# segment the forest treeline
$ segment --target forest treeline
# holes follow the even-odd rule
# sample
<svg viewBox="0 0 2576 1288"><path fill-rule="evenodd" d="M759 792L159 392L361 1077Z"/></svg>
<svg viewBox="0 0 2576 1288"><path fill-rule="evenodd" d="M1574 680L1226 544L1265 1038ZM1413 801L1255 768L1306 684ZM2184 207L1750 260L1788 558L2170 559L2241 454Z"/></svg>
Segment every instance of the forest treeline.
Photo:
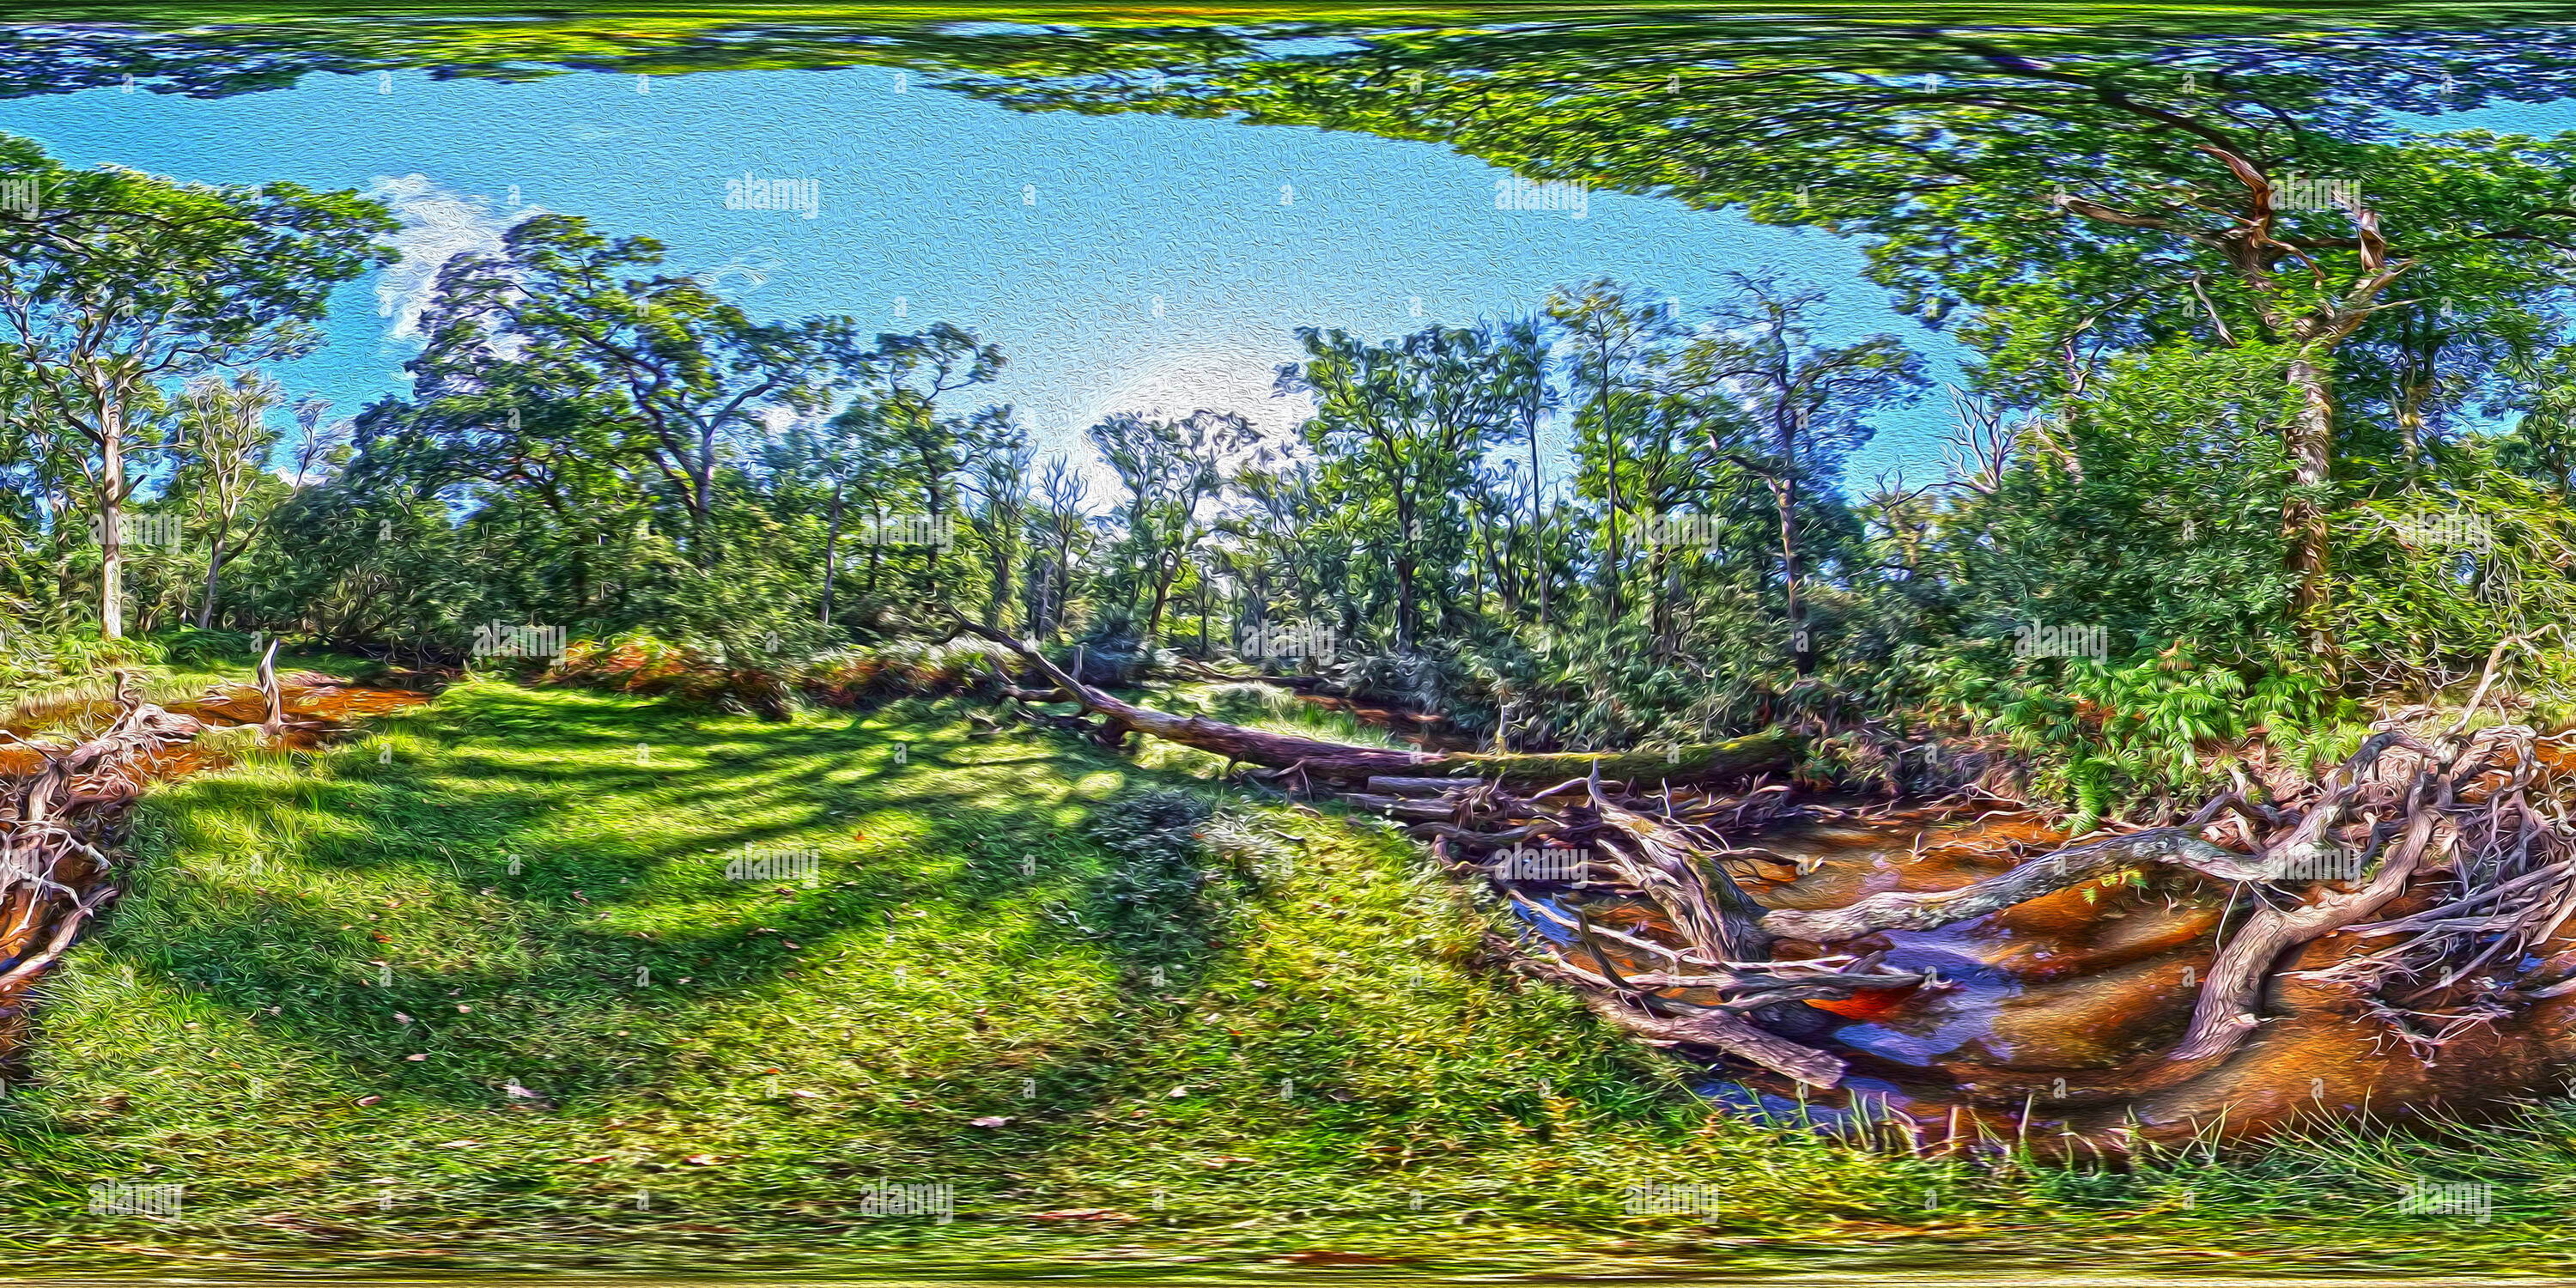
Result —
<svg viewBox="0 0 2576 1288"><path fill-rule="evenodd" d="M1582 107L1533 93L1513 111L1441 122L1440 137L1553 183L1604 182L1864 238L1875 278L1974 352L1964 386L1939 388L1897 337L1824 338L1813 285L1737 274L1719 301L1683 311L1650 284L1571 280L1525 315L1383 337L1304 329L1276 380L1315 414L1284 439L1222 409L1136 409L1087 428L1081 456L1037 451L1018 413L983 396L1008 355L961 326L879 334L847 317L756 320L707 283L664 268L659 244L548 213L515 224L500 254L451 261L423 311L412 393L342 415L267 373L314 348L329 292L387 262L388 213L363 197L280 184L223 187L64 166L24 139L0 143L0 167L35 196L0 214L0 641L22 677L121 639L190 630L279 633L421 659L515 652L514 640L652 635L728 666L790 670L840 650L938 634L958 615L1104 660L1170 654L1327 675L1354 695L1405 703L1513 750L1667 745L1787 723L1825 733L1853 756L1927 733L2009 739L2042 760L2040 787L2090 814L2143 794L2182 797L2242 765L2306 764L2349 748L2369 701L2419 701L2475 675L2499 641L2568 619L2576 540L2564 502L2576 475L2561 210L2568 144L2477 133L2297 135L2244 109L2315 120L2351 89L2308 68L2092 93L2079 74L1951 48L1919 92L1986 70L1978 98L1928 97L1915 112L2054 121L1995 151L1995 124L1765 154L1766 179L1706 137L1685 180L1662 154L1571 163L1533 150ZM1439 47L1417 47L1424 67L1258 106L1271 119L1420 134L1404 114L1440 111ZM1877 415L1927 398L1956 422L1942 478L1845 478ZM1215 115L1308 63L1152 90ZM1109 90L984 86L1019 107L1135 110ZM1742 118L1799 109L1788 72ZM2522 661L2544 695L2566 670L2556 648Z"/></svg>

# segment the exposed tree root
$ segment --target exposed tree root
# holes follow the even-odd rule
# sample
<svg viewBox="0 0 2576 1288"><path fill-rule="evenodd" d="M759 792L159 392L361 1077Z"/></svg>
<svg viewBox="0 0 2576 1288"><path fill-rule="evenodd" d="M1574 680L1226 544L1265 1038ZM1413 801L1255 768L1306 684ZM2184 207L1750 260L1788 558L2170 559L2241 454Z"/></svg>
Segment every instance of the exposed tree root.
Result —
<svg viewBox="0 0 2576 1288"><path fill-rule="evenodd" d="M2383 721L2352 756L2303 790L2264 801L2245 789L2212 799L2187 821L2068 846L1954 890L1874 894L1839 909L1765 911L1743 893L1729 869L1768 856L1730 848L1714 829L1767 819L1787 807L1787 791L1773 784L1721 796L1715 786L1785 765L1799 743L1787 734L1756 735L1679 754L1484 756L1393 751L1269 733L1135 706L1084 686L1022 642L968 623L961 628L1015 648L1054 687L1005 689L1017 703L1073 702L1080 715L1022 714L1114 744L1137 730L1250 764L1252 778L1293 789L1339 788L1344 803L1407 823L1447 861L1485 873L1557 947L1501 946L1516 968L1573 987L1599 1016L1653 1044L1714 1050L1818 1088L1838 1085L1845 1061L1765 1026L1783 1004L1848 999L1860 991L1938 986L1924 975L1885 967L1882 952L1773 959L1775 942L1821 952L1886 931L1927 930L1992 914L2115 873L2162 863L2237 889L2252 907L2223 937L2198 989L2188 1028L2173 1048L2103 1074L2130 1092L2180 1082L2229 1057L2262 1025L2263 999L2281 964L2324 937L2349 934L2354 946L2338 963L2303 976L2348 987L2395 1038L2426 1058L2459 1034L2532 1001L2576 992L2576 950L2528 966L2576 914L2576 841L2535 732L2520 725L2429 730ZM1623 931L1595 925L1581 907L1544 890L1648 909L1646 923ZM2401 899L2417 909L2372 922Z"/></svg>
<svg viewBox="0 0 2576 1288"><path fill-rule="evenodd" d="M9 741L34 751L41 762L30 774L0 775L0 909L6 909L5 937L0 937L0 999L12 998L68 948L80 929L117 890L102 881L125 809L141 790L143 763L161 750L191 741L201 729L199 722L142 701L137 677L119 671L117 700L122 714L104 733L65 748L13 738Z"/></svg>

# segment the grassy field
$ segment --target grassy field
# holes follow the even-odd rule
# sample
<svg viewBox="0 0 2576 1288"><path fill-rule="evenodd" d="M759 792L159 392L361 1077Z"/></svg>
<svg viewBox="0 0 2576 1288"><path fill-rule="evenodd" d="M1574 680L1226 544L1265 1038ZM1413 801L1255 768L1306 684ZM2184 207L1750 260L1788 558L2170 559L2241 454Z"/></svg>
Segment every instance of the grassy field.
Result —
<svg viewBox="0 0 2576 1288"><path fill-rule="evenodd" d="M1090 820L1147 787L1209 789L1189 755L1118 756L1038 732L972 737L959 707L915 701L771 724L638 699L481 680L330 753L273 758L156 793L138 818L131 893L47 985L31 1050L0 1109L0 1254L13 1269L323 1267L428 1269L808 1269L934 1275L1083 1267L1197 1275L1256 1261L1457 1270L2024 1269L2053 1273L2568 1272L2566 1208L2576 1200L2576 1113L2555 1105L2445 1145L2338 1135L2287 1148L2124 1174L1890 1157L1724 1116L1692 1092L1692 1070L1600 1031L1570 998L1479 964L1487 911L1379 824L1231 798L1201 827L1203 879L1105 849ZM2491 1178L2493 1218L2401 1215L2397 1187L2420 1176ZM186 1186L178 1215L90 1215L97 1183ZM869 1185L948 1186L954 1217L873 1213ZM743 847L814 855L817 881L726 878ZM1708 1185L1705 1213L1625 1216L1626 1186Z"/></svg>

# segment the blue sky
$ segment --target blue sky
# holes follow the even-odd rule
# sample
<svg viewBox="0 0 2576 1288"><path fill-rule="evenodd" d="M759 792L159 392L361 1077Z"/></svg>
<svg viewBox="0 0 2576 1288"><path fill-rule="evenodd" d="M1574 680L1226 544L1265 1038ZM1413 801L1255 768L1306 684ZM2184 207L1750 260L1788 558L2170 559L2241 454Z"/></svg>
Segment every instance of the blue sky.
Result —
<svg viewBox="0 0 2576 1288"><path fill-rule="evenodd" d="M73 165L110 162L206 182L278 179L379 192L406 216L409 263L345 290L326 325L329 347L282 372L291 392L320 391L342 415L407 386L399 366L415 349L403 315L440 255L486 243L529 207L588 217L605 232L658 237L678 271L724 270L724 288L757 316L847 313L871 328L902 331L951 320L1003 345L1010 367L987 396L1016 404L1045 450L1080 450L1079 430L1107 410L1220 406L1284 430L1297 411L1269 396L1271 368L1294 355L1294 326L1338 326L1370 337L1533 310L1550 286L1608 275L1680 299L1686 312L1715 296L1727 270L1770 271L1829 290L1828 338L1890 330L1926 353L1945 379L1959 350L1887 308L1883 294L1860 280L1857 248L1814 231L1767 228L1658 200L1592 193L1582 220L1561 211L1495 209L1496 169L1433 145L1349 134L1160 117L1014 113L866 68L834 72L723 73L650 80L580 73L514 85L411 74L308 77L293 89L210 100L111 89L0 102L0 130L36 138ZM1881 436L1851 463L1856 482L1894 466L1924 478L1936 471L1948 407L1939 395L1880 418ZM813 180L817 211L726 209L726 180ZM2454 119L2495 128L2559 128L2567 111L2521 109Z"/></svg>
<svg viewBox="0 0 2576 1288"><path fill-rule="evenodd" d="M211 100L109 90L0 102L0 129L35 138L73 165L110 162L206 182L278 179L382 192L411 220L412 268L347 288L326 325L329 348L283 372L292 391L318 390L344 414L405 385L399 364L414 352L399 307L436 254L488 241L516 212L508 202L588 217L606 232L656 236L684 272L734 265L725 288L757 316L841 313L889 331L949 319L1003 344L1010 366L990 397L1016 404L1046 449L1078 448L1080 429L1110 409L1217 405L1284 428L1296 412L1269 397L1270 369L1294 355L1293 326L1339 326L1369 337L1532 310L1551 285L1610 275L1692 303L1712 298L1724 271L1768 269L1835 290L1834 334L1892 329L1939 357L1952 351L1858 282L1855 249L1814 232L1760 228L1660 201L1593 193L1584 213L1495 209L1495 169L1435 146L1350 134L1154 117L1015 113L865 69L654 78L566 75L518 85L412 76L310 76L293 89ZM1889 430L1855 469L1937 460L1938 399L1889 418ZM815 180L818 214L725 208L727 177Z"/></svg>

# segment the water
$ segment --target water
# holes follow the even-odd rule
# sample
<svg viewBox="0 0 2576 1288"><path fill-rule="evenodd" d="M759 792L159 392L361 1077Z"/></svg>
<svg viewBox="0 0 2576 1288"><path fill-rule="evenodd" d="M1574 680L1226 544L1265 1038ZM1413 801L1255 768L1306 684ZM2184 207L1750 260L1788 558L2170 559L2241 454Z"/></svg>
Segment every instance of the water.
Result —
<svg viewBox="0 0 2576 1288"><path fill-rule="evenodd" d="M1868 1122L1906 1148L1999 1148L2018 1140L2036 1151L2117 1157L2139 1144L2270 1135L2314 1118L2474 1118L2507 1099L2557 1092L2555 1071L2576 1054L2563 998L2458 1037L2430 1063L2408 1056L2345 992L2288 974L2327 966L2359 947L2351 935L2320 939L2277 970L2257 1009L2267 1017L2256 1036L2216 1066L2183 1070L2163 1058L2184 1032L2236 890L2187 871L2157 866L2137 881L2092 882L1936 930L1883 932L1832 948L1839 953L1885 950L1894 969L1937 972L1939 982L1792 1005L1765 1019L1788 1036L1835 1051L1851 1065L1845 1086L1819 1096L1766 1073L1711 1085L1709 1093L1743 1113L1845 1134ZM1769 908L1835 908L1880 891L1926 892L1958 888L2052 849L2060 838L2035 814L2011 812L1969 817L1918 808L1875 818L1792 819L1736 842L1770 857L1731 865L1749 895ZM1656 928L1642 905L1608 899L1586 909L1598 923L1632 931ZM1820 947L1783 941L1779 957L1817 956ZM1706 1003L1690 989L1665 989L1659 995ZM2424 905L2419 898L2380 915L2391 918ZM1648 968L1612 952L1622 972ZM1569 936L1539 923L1562 948Z"/></svg>

